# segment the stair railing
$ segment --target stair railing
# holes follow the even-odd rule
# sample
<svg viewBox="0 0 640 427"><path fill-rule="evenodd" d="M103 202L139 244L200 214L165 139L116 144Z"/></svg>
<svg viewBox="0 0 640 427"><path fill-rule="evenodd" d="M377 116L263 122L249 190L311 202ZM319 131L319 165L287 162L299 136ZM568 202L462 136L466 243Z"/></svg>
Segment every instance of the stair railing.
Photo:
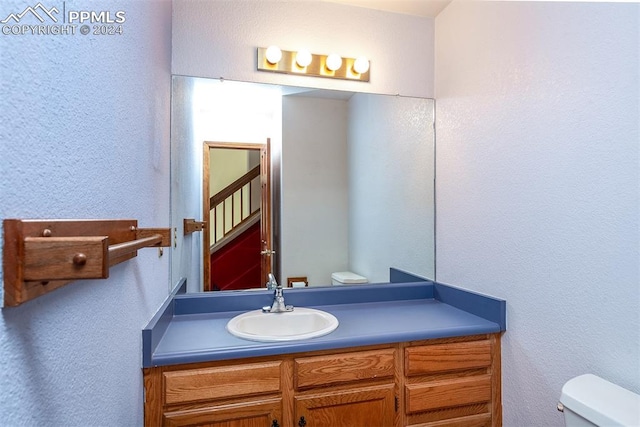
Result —
<svg viewBox="0 0 640 427"><path fill-rule="evenodd" d="M213 214L212 224L213 232L213 245L242 225L245 220L260 209L260 204L255 206L251 203L252 187L252 181L260 175L260 166L258 165L210 198L210 210ZM239 210L239 215L236 215L236 200L238 200ZM230 221L227 220L227 209L231 209L230 217ZM219 233L218 226L219 217L221 222L221 233ZM248 207L245 203L245 198L248 198Z"/></svg>

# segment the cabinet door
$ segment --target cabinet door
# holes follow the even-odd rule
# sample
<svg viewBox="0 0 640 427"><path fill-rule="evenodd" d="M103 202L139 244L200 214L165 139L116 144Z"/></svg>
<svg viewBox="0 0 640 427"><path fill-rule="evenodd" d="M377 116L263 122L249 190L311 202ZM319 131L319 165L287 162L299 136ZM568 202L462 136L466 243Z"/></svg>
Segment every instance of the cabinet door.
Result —
<svg viewBox="0 0 640 427"><path fill-rule="evenodd" d="M349 390L327 391L321 393L309 394L294 396L295 403L294 426L303 427L350 427L393 426L395 417L395 402L394 383L383 385L355 388Z"/></svg>
<svg viewBox="0 0 640 427"><path fill-rule="evenodd" d="M277 398L246 402L201 408L176 411L164 413L163 424L170 427L187 426L212 427L265 427L278 426L283 427L282 418L282 399Z"/></svg>

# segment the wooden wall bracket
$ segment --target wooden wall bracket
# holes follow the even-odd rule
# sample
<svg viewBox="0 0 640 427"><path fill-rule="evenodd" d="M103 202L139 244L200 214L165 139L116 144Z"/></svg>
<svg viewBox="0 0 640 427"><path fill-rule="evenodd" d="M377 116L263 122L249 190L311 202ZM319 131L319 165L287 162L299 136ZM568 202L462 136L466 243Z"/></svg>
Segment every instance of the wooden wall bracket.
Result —
<svg viewBox="0 0 640 427"><path fill-rule="evenodd" d="M183 219L183 223L184 235L192 234L193 232L202 231L206 229L207 222L200 222L193 219L185 219L187 218Z"/></svg>
<svg viewBox="0 0 640 427"><path fill-rule="evenodd" d="M170 247L170 228L138 228L136 220L38 220L4 219L3 224L4 234L3 252L4 306L16 306L61 287L74 280L85 279L103 279L109 277L109 267L135 257L138 249L146 247Z"/></svg>

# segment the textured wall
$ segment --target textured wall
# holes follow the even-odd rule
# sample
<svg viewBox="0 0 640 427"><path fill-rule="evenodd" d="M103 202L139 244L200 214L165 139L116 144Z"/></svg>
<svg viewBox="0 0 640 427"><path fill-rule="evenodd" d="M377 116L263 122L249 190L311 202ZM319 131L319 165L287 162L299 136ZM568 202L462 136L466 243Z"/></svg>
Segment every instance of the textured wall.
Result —
<svg viewBox="0 0 640 427"><path fill-rule="evenodd" d="M66 1L67 9L126 11L123 36L80 35L0 35L2 95L0 99L0 218L136 218L141 226L169 227L169 124L171 3L163 1ZM137 258L110 269L110 279L77 282L16 308L3 308L0 318L0 425L94 426L106 425L133 426L142 424L141 330L168 294L169 257L159 258L156 249L141 250ZM32 2L12 0L0 4L0 19L23 10ZM62 2L45 2L62 10Z"/></svg>
<svg viewBox="0 0 640 427"><path fill-rule="evenodd" d="M562 416L555 408L564 381L588 371L640 393L640 361L639 192L639 4L600 3L454 2L436 18L437 174L437 279L507 299L508 328L503 341L503 397L505 426L563 426Z"/></svg>
<svg viewBox="0 0 640 427"><path fill-rule="evenodd" d="M347 159L347 100L342 100L283 96L282 181L281 243L282 263L281 282L286 283L286 277L308 276L310 286L331 284L331 272L347 270L348 264L348 182Z"/></svg>
<svg viewBox="0 0 640 427"><path fill-rule="evenodd" d="M433 97L433 18L415 17L325 2L314 2L202 0L174 0L172 72L176 74L278 84L427 97ZM328 79L304 77L256 71L256 47L273 45L277 45L286 50L295 50L305 47L314 53L325 54L335 52L348 57L365 55L371 60L371 81L367 83Z"/></svg>
<svg viewBox="0 0 640 427"><path fill-rule="evenodd" d="M356 94L349 101L349 269L368 278L369 282L385 282L389 280L389 268L394 267L430 278L434 278L434 183L434 134L433 130L434 100L425 99Z"/></svg>

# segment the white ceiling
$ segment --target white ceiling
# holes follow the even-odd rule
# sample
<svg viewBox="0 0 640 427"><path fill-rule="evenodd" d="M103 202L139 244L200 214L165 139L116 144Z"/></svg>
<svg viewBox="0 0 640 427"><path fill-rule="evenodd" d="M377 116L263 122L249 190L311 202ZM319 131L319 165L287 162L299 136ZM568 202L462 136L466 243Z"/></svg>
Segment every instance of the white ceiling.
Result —
<svg viewBox="0 0 640 427"><path fill-rule="evenodd" d="M444 9L452 0L323 0L330 2L346 4L361 7L418 16L427 17L434 17Z"/></svg>

